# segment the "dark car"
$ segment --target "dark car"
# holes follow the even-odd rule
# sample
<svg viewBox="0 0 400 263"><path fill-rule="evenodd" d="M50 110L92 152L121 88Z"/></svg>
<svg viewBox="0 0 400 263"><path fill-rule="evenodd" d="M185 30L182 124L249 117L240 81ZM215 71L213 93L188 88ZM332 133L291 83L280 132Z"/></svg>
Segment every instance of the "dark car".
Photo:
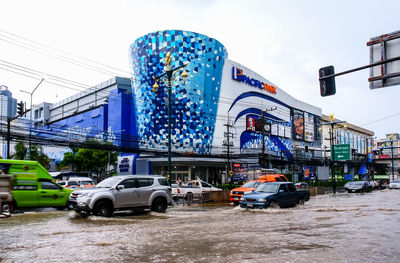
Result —
<svg viewBox="0 0 400 263"><path fill-rule="evenodd" d="M309 190L297 191L293 183L287 182L279 182L273 183L270 182L259 185L253 192L243 195L240 202L240 207L245 208L265 208L272 207L270 208L289 207L295 206L298 204L302 205L304 202L309 200L310 196Z"/></svg>
<svg viewBox="0 0 400 263"><path fill-rule="evenodd" d="M372 188L371 184L367 181L353 181L345 184L344 189L349 193L355 193L368 192L372 190Z"/></svg>
<svg viewBox="0 0 400 263"><path fill-rule="evenodd" d="M303 182L298 182L300 183L295 183L295 186L297 190L309 189L309 185L308 184Z"/></svg>

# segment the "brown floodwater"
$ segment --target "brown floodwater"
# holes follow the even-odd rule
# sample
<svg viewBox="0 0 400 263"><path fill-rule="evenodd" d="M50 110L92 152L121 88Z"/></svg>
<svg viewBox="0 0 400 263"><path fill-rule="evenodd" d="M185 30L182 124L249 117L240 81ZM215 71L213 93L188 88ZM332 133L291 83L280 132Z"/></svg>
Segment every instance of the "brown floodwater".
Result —
<svg viewBox="0 0 400 263"><path fill-rule="evenodd" d="M80 218L72 211L60 211L47 209L16 214L9 218L0 219L0 262L400 262L400 191L391 190L361 194L351 194L321 195L313 198L303 207L284 209L247 210L228 205L186 206L170 207L165 214L152 213L148 214L118 214L111 218L96 217Z"/></svg>

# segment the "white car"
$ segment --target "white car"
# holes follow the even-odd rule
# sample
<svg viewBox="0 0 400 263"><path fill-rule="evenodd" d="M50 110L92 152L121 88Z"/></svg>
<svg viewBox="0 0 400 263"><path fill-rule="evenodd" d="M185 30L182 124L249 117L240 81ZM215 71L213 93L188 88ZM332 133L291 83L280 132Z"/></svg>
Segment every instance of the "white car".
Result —
<svg viewBox="0 0 400 263"><path fill-rule="evenodd" d="M186 199L187 200L192 200L195 195L200 195L206 192L217 191L222 191L222 189L218 188L215 187L210 184L199 179L195 179L197 180L191 180L185 185L180 185L174 184L170 187L172 187L172 194L173 198L177 198L181 197Z"/></svg>
<svg viewBox="0 0 400 263"><path fill-rule="evenodd" d="M60 182L60 185L68 189L82 189L93 188L95 187L95 183L94 182L91 178L87 177L72 177L68 179L70 180Z"/></svg>
<svg viewBox="0 0 400 263"><path fill-rule="evenodd" d="M392 181L389 185L389 189L400 189L400 180L396 180Z"/></svg>

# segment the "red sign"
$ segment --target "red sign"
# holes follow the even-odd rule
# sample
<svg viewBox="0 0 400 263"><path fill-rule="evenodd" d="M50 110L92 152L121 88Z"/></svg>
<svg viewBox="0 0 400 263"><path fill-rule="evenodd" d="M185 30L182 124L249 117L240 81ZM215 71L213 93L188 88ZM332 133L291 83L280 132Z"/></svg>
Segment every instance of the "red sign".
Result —
<svg viewBox="0 0 400 263"><path fill-rule="evenodd" d="M389 155L380 155L379 154L378 159L389 159Z"/></svg>
<svg viewBox="0 0 400 263"><path fill-rule="evenodd" d="M241 164L239 163L235 163L234 162L233 167L238 168L242 167L241 166Z"/></svg>
<svg viewBox="0 0 400 263"><path fill-rule="evenodd" d="M246 119L246 130L249 131L255 131L256 129L255 125L256 123L256 119L252 117L247 116Z"/></svg>

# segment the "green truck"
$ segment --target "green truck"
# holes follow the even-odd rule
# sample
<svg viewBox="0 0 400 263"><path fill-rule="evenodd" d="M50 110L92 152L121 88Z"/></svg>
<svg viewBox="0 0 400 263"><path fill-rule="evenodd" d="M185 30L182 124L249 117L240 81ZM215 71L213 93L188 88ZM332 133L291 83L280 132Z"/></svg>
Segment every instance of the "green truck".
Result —
<svg viewBox="0 0 400 263"><path fill-rule="evenodd" d="M11 210L18 208L43 207L51 207L64 208L68 206L68 199L70 194L73 190L66 189L55 183L53 179L45 168L41 164L36 161L12 160L4 159L0 159L0 173L12 175L12 191L13 201Z"/></svg>

